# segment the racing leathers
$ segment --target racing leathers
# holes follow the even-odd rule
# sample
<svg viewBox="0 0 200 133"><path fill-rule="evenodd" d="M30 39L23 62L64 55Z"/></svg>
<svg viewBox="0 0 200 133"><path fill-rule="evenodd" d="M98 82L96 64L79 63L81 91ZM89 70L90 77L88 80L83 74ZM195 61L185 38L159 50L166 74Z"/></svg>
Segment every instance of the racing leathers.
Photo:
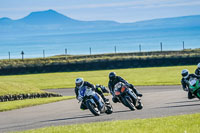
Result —
<svg viewBox="0 0 200 133"><path fill-rule="evenodd" d="M119 82L121 82L128 86L129 88L133 90L133 91L136 95L141 97L143 95L139 93L138 92L135 87L131 84L130 84L125 80L121 77L120 76L116 76L114 79L110 79L108 85L111 95L112 93L113 99L112 98L113 102L116 102L114 103L118 102L116 96L115 98L114 90L114 86Z"/></svg>
<svg viewBox="0 0 200 133"><path fill-rule="evenodd" d="M195 97L189 90L189 79L191 78L195 78L200 79L200 76L198 76L194 74L189 74L187 78L182 78L181 81L182 87L184 91L188 91L188 99L191 99Z"/></svg>
<svg viewBox="0 0 200 133"><path fill-rule="evenodd" d="M195 74L198 76L200 76L200 68L198 68L195 70Z"/></svg>
<svg viewBox="0 0 200 133"><path fill-rule="evenodd" d="M108 101L108 98L107 100L101 90L94 87L95 86L90 83L86 81L84 81L83 85L81 87L85 86L90 88L96 92L101 96L105 103L106 102ZM79 93L79 87L76 86L75 89L76 99L80 100ZM84 110L85 109L87 109L86 105L84 105L86 104L82 102L80 108Z"/></svg>

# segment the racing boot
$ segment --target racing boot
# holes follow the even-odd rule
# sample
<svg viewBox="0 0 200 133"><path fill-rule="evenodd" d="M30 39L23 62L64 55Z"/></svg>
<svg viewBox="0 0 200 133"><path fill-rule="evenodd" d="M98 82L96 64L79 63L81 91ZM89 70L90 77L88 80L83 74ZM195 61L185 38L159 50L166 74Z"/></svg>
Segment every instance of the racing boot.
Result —
<svg viewBox="0 0 200 133"><path fill-rule="evenodd" d="M100 91L97 91L97 92L101 97L105 103L108 103L109 101L109 99L105 98L104 94Z"/></svg>
<svg viewBox="0 0 200 133"><path fill-rule="evenodd" d="M105 86L100 86L103 93L109 93L109 92L106 88Z"/></svg>
<svg viewBox="0 0 200 133"><path fill-rule="evenodd" d="M136 90L134 86L132 89L134 92L138 97L142 97L143 95Z"/></svg>
<svg viewBox="0 0 200 133"><path fill-rule="evenodd" d="M105 103L109 103L109 99L105 98L105 96L103 94L103 92L101 96L102 98Z"/></svg>
<svg viewBox="0 0 200 133"><path fill-rule="evenodd" d="M195 95L193 94L189 91L188 92L188 99L192 99L195 98Z"/></svg>

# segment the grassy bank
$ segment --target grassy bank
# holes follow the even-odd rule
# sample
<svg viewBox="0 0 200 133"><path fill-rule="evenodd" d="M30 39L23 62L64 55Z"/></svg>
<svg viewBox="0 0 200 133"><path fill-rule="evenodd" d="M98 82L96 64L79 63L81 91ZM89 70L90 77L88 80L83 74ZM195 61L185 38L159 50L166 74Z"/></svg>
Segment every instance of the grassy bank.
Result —
<svg viewBox="0 0 200 133"><path fill-rule="evenodd" d="M22 82L18 83L14 81L1 81L0 84L0 96L11 95L9 96L14 95L31 94L42 94L47 93L44 91L39 89L39 88L26 84ZM26 107L43 104L53 102L69 99L75 98L72 96L68 97L56 97L44 98L28 99L18 100L12 101L0 102L0 112L10 110L17 109L21 108Z"/></svg>
<svg viewBox="0 0 200 133"><path fill-rule="evenodd" d="M4 75L27 74L44 73L59 72L68 72L83 71L98 70L113 69L132 68L151 67L162 66L166 66L189 65L193 65L198 63L200 55L200 49L187 49L189 50L175 51L161 51L146 52L124 53L112 53L108 54L88 55L64 55L52 57L45 58L41 58L23 59L25 60L18 59L4 60L0 60L0 75Z"/></svg>
<svg viewBox="0 0 200 133"><path fill-rule="evenodd" d="M45 92L36 87L35 88L33 84L32 86L26 84L23 82L18 82L6 80L2 80L4 81L0 81L0 96L5 95L12 94L10 95L15 94L24 94L31 93L29 94L34 93L43 93Z"/></svg>
<svg viewBox="0 0 200 133"><path fill-rule="evenodd" d="M86 80L94 84L101 84L107 86L108 82L108 75L110 71L115 71L116 73L135 85L179 85L181 77L181 70L186 68L192 72L195 70L196 66L176 66L172 67L161 67L143 68L121 69L112 70L90 71L74 72L54 73L36 74L22 75L4 76L0 76L0 95L14 94L39 93L45 92L39 89L56 88L73 88L75 84L75 79L78 77L82 77ZM2 111L29 106L40 104L48 102L57 101L65 99L66 98L59 97L55 98L32 99L7 102L0 103L0 111Z"/></svg>
<svg viewBox="0 0 200 133"><path fill-rule="evenodd" d="M110 60L136 58L151 58L170 57L178 57L199 56L200 52L200 49L184 49L186 50L174 51L163 51L141 52L122 53L111 53L103 54L85 55L63 55L55 56L44 58L31 58L22 60L20 59L14 59L8 60L6 59L0 60L0 68L5 68L18 67L23 66L21 67L28 66L41 66L45 64L48 65L48 64L67 63L71 63L84 62L82 61L89 62L93 61Z"/></svg>
<svg viewBox="0 0 200 133"><path fill-rule="evenodd" d="M30 99L22 100L12 101L4 102L0 102L0 112L5 111L16 109L23 108L23 107L27 107L43 104L50 103L58 101L70 99L74 98L74 96L66 96L62 97L58 97L44 98Z"/></svg>
<svg viewBox="0 0 200 133"><path fill-rule="evenodd" d="M173 116L161 118L144 119L128 120L124 120L108 122L102 122L87 124L82 124L63 126L55 126L38 129L25 131L23 132L17 132L20 133L94 133L92 132L99 133L103 133L101 132L110 133L133 133L131 132L140 133L200 133L200 123L199 118L200 120L200 114L198 113L199 114L183 115L177 116Z"/></svg>
<svg viewBox="0 0 200 133"><path fill-rule="evenodd" d="M107 86L108 82L108 76L109 72L114 71L119 75L125 78L126 80L135 85L178 85L180 84L181 76L181 71L182 69L186 69L190 70L193 74L196 68L196 65L192 65L190 66L184 66L162 67L140 68L120 69L106 70L92 71L70 72L55 73L35 74L22 75L4 76L0 76L0 81L4 83L5 82L15 83L20 84L26 83L29 86L34 86L40 89L55 88L70 88L74 87L75 83L74 83L76 78L78 77L82 77L86 80L94 84L102 84L106 86Z"/></svg>

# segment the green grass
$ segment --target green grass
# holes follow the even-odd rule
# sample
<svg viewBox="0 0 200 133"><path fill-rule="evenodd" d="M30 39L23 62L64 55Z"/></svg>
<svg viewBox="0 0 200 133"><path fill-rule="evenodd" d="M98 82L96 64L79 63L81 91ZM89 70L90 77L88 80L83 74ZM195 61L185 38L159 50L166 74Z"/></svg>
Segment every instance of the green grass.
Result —
<svg viewBox="0 0 200 133"><path fill-rule="evenodd" d="M64 100L71 99L75 97L76 96L66 96L62 97L58 97L44 98L30 99L22 100L12 101L4 102L0 102L0 112L5 111L16 109L22 108L25 107L33 106L43 104L54 102Z"/></svg>
<svg viewBox="0 0 200 133"><path fill-rule="evenodd" d="M0 76L0 96L3 95L11 94L34 93L39 93L43 92L43 91L39 89L56 88L73 88L75 84L75 79L78 77L82 77L86 80L94 84L101 84L107 86L108 82L108 76L109 72L114 71L119 75L125 78L126 80L135 85L178 85L180 84L181 76L181 70L186 68L192 72L194 72L196 66L176 66L174 67L162 67L142 68L122 69L110 70L92 71L72 72L54 73L36 74L22 75L4 76ZM39 100L33 99L32 98L31 102L24 105L23 100L21 101L14 101L10 102L0 103L0 109L5 110L5 106L7 106L13 109L18 107L19 106L23 107L24 106L32 106L32 104L35 100L35 102L40 101ZM40 103L45 103L43 98ZM7 104L10 103L11 105Z"/></svg>
<svg viewBox="0 0 200 133"><path fill-rule="evenodd" d="M45 92L36 87L25 84L21 82L18 83L14 81L10 81L10 82L6 80L4 81L0 81L0 96L10 94L20 94L35 93L41 93Z"/></svg>
<svg viewBox="0 0 200 133"><path fill-rule="evenodd" d="M71 72L54 73L36 74L21 75L7 76L0 76L0 81L4 83L5 82L15 83L20 84L26 84L30 86L34 86L40 89L55 88L70 88L74 87L75 83L75 79L78 77L82 77L86 80L94 84L102 84L106 86L107 86L108 82L108 76L109 72L114 71L119 75L121 76L131 83L135 85L180 85L181 75L181 71L182 69L186 69L190 70L193 74L196 68L196 64L191 66L183 66L163 67L141 68L120 69L108 70L91 71Z"/></svg>
<svg viewBox="0 0 200 133"><path fill-rule="evenodd" d="M81 124L62 126L54 126L38 129L33 130L29 130L22 132L17 132L20 133L95 133L103 133L101 132L110 133L160 133L200 133L200 115L199 113L197 114L174 116L159 118L143 119L127 120L123 120L108 122L102 122L87 124Z"/></svg>

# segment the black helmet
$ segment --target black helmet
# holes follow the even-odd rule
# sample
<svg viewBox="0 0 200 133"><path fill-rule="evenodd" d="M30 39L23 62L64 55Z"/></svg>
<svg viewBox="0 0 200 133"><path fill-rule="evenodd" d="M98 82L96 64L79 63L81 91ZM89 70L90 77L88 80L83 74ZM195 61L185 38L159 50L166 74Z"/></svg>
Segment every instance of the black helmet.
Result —
<svg viewBox="0 0 200 133"><path fill-rule="evenodd" d="M109 79L112 80L116 77L116 73L114 72L110 72L109 75Z"/></svg>

